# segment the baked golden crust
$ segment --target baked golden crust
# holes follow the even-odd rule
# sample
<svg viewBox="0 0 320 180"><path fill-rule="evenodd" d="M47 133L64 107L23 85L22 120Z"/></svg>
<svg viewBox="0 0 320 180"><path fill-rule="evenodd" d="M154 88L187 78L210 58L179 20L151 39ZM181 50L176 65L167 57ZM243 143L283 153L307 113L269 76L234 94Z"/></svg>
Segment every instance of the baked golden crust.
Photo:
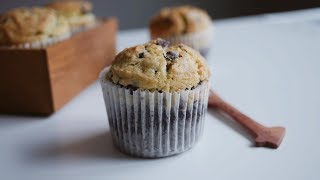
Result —
<svg viewBox="0 0 320 180"><path fill-rule="evenodd" d="M212 21L210 17L207 12L199 8L191 6L180 6L178 7L164 8L159 11L156 15L151 18L149 26L152 36L160 37L164 37L181 35L189 33L197 32L205 29L212 25Z"/></svg>
<svg viewBox="0 0 320 180"><path fill-rule="evenodd" d="M210 76L210 71L205 59L196 51L189 47L183 44L168 46L168 42L161 39L157 39L142 45L139 45L125 49L117 55L108 73L106 78L116 84L120 84L124 86L131 86L146 90L177 91L189 89L196 86L203 81L209 80Z"/></svg>
<svg viewBox="0 0 320 180"><path fill-rule="evenodd" d="M55 10L67 19L69 23L72 28L77 28L83 26L90 26L94 24L95 24L96 20L94 14L92 14L92 11L93 7L91 3L87 1L79 0L67 0L61 1L54 1L46 6Z"/></svg>
<svg viewBox="0 0 320 180"><path fill-rule="evenodd" d="M63 36L69 33L70 31L68 24L64 18L58 16L54 10L46 8L40 7L35 7L31 8L19 8L13 9L7 12L0 17L0 45L13 45L31 42L42 41L59 36Z"/></svg>
<svg viewBox="0 0 320 180"><path fill-rule="evenodd" d="M82 14L91 13L92 9L93 8L91 3L87 1L77 0L63 0L65 1L59 0L61 1L55 1L48 4L47 3L47 7L49 7L61 12L62 13L67 14L65 15L69 14L73 15L74 14Z"/></svg>

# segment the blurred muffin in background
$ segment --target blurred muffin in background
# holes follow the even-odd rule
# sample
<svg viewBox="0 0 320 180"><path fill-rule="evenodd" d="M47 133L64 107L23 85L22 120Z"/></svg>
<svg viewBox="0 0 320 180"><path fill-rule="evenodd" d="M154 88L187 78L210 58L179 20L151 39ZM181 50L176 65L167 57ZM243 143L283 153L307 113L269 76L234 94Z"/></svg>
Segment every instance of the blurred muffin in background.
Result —
<svg viewBox="0 0 320 180"><path fill-rule="evenodd" d="M212 20L206 11L196 7L190 6L180 6L178 7L174 7L164 8L159 11L156 15L151 18L149 26L151 39L162 38L167 40L174 44L182 43L187 45L199 51L202 55L206 55L210 47L213 35L213 27Z"/></svg>
<svg viewBox="0 0 320 180"><path fill-rule="evenodd" d="M53 10L48 8L41 7L37 7L27 8L23 7L10 10L2 15L0 17L0 44L1 46L21 48L41 48L60 41L69 37L70 37L70 30L69 26L67 22L64 18L60 16Z"/></svg>
<svg viewBox="0 0 320 180"><path fill-rule="evenodd" d="M94 14L92 12L93 7L91 3L87 1L79 0L58 0L60 1L55 1L48 4L46 6L55 10L61 15L65 17L69 23L70 26L73 32L77 32L94 26L96 23L96 18Z"/></svg>

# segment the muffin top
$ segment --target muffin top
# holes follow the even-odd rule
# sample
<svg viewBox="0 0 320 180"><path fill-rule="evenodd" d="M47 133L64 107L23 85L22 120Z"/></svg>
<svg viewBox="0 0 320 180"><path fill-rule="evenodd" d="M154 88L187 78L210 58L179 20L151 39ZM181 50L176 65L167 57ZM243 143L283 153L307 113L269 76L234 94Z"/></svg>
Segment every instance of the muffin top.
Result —
<svg viewBox="0 0 320 180"><path fill-rule="evenodd" d="M79 0L63 0L65 1L60 0L59 1L55 1L51 3L50 3L46 6L56 10L64 16L68 17L72 16L76 16L85 15L83 14L91 13L92 9L93 8L91 3L87 1Z"/></svg>
<svg viewBox="0 0 320 180"><path fill-rule="evenodd" d="M72 29L72 30L76 29L80 27L91 26L95 25L96 21L96 19L92 11L93 6L90 2L81 0L61 0L50 3L46 6L55 10L61 15L66 18L68 22Z"/></svg>
<svg viewBox="0 0 320 180"><path fill-rule="evenodd" d="M70 30L68 24L64 18L58 16L54 10L46 8L38 7L31 8L19 8L13 9L0 16L0 45L10 45L30 42L41 41L49 38L67 34Z"/></svg>
<svg viewBox="0 0 320 180"><path fill-rule="evenodd" d="M189 47L183 44L173 45L170 46L168 42L162 39L157 39L144 44L131 47L124 50L117 55L109 71L106 76L106 78L116 84L135 87L144 90L149 90L153 91L155 90L169 92L190 89L209 79L210 75L210 71L205 59L196 51Z"/></svg>
<svg viewBox="0 0 320 180"><path fill-rule="evenodd" d="M199 8L191 6L180 6L178 7L164 8L159 11L156 15L151 18L149 26L150 28L151 34L161 37L181 35L188 33L197 32L205 29L212 25L212 21L210 17L207 12Z"/></svg>

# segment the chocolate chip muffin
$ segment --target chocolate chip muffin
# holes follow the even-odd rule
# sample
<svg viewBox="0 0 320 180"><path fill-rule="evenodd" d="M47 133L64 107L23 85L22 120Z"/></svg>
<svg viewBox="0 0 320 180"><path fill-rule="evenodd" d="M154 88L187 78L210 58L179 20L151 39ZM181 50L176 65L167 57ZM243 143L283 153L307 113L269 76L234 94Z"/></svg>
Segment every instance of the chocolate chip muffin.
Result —
<svg viewBox="0 0 320 180"><path fill-rule="evenodd" d="M207 12L199 8L191 6L181 6L175 7L165 8L161 9L156 15L151 18L149 26L151 39L155 39L160 37L167 40L174 44L183 43L199 51L202 55L206 55L209 49L213 34L213 26L212 21L210 17Z"/></svg>
<svg viewBox="0 0 320 180"><path fill-rule="evenodd" d="M61 15L66 18L70 25L73 32L77 32L94 26L96 24L96 20L95 16L92 12L93 7L91 3L87 1L79 0L58 0L60 1L55 1L46 5L46 6L55 10Z"/></svg>
<svg viewBox="0 0 320 180"><path fill-rule="evenodd" d="M0 44L1 46L21 48L41 48L69 37L70 35L70 30L69 26L67 22L64 18L59 16L54 10L46 8L40 7L35 7L31 8L20 8L12 9L0 16Z"/></svg>
<svg viewBox="0 0 320 180"><path fill-rule="evenodd" d="M191 148L198 140L202 133L204 120L207 107L209 85L210 71L205 60L198 52L183 44L171 45L166 41L162 39L157 39L142 45L139 45L125 49L116 56L112 65L101 72L100 79L108 116L111 134L115 144L122 152L135 156L142 157L153 158L169 156L183 152Z"/></svg>

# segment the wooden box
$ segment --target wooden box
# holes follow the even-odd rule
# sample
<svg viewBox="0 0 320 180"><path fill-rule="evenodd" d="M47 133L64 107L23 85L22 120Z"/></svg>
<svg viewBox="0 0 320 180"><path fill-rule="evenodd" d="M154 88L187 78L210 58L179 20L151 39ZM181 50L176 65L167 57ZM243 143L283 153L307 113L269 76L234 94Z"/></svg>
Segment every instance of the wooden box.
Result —
<svg viewBox="0 0 320 180"><path fill-rule="evenodd" d="M116 41L117 23L116 19L111 18L106 20L96 27L89 30L78 33L68 39L43 49L8 49L0 48L0 113L11 114L24 114L47 115L51 114L59 109L93 82L97 80L99 72L106 66L112 62L116 52Z"/></svg>

